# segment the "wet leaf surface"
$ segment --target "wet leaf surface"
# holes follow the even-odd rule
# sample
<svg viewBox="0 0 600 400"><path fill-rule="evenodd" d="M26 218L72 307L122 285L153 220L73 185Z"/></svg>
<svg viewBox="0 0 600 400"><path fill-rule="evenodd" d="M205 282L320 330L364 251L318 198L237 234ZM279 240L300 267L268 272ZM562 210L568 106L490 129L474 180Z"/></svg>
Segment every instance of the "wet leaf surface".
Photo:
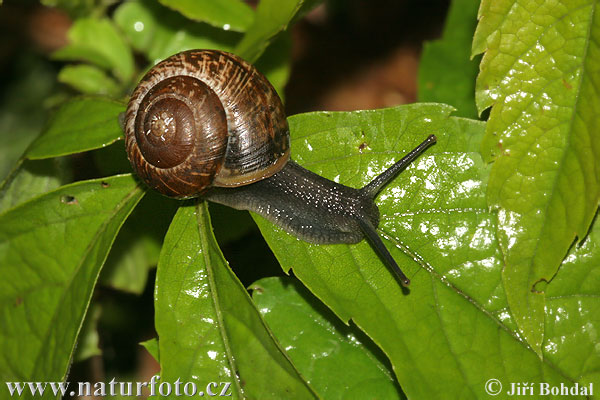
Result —
<svg viewBox="0 0 600 400"><path fill-rule="evenodd" d="M174 382L179 378L182 382L195 381L201 391L211 382L229 382L231 386L229 391L234 399L246 396L252 398L289 398L291 393L300 398L314 398L314 394L297 372L274 340L245 289L226 263L212 233L206 203L195 206L181 207L175 217L165 239L158 266L155 296L156 321L161 369L161 379L166 382Z"/></svg>
<svg viewBox="0 0 600 400"><path fill-rule="evenodd" d="M392 254L412 281L409 291L404 291L365 241L355 245L311 245L298 240L256 216L257 222L285 271L291 270L309 289L344 321L351 319L377 343L390 359L402 388L409 398L482 398L486 396L484 383L491 378L501 380L507 391L511 382L527 381L571 385L575 382L583 382L578 374L541 359L522 339L510 318L502 277L502 257L496 235L496 214L488 210L485 197L489 168L478 153L485 126L480 122L450 117L451 107L432 104L419 104L390 109L349 113L317 113L297 115L291 118L293 158L306 167L331 179L356 187L362 186L431 133L438 135L438 142L401 174L376 200L381 213L379 230ZM571 329L579 329L595 320L575 321ZM559 347L558 352L567 357L571 350ZM596 363L600 355L597 349L590 357ZM584 340L593 347L591 337Z"/></svg>
<svg viewBox="0 0 600 400"><path fill-rule="evenodd" d="M483 1L480 10L480 21L474 40L474 54L485 51L477 84L476 98L479 111L492 107L482 147L485 160L494 160L488 188L488 204L498 210L498 236L506 267L502 273L511 312L525 339L541 357L544 338L546 296L541 284L552 279L573 242L584 238L596 212L600 195L600 136L596 133L600 120L599 78L600 62L600 15L597 1L541 1Z"/></svg>
<svg viewBox="0 0 600 400"><path fill-rule="evenodd" d="M0 215L0 338L0 376L3 381L61 381L65 379L79 333L101 268L120 226L144 194L130 174L97 180L86 181L68 185L34 198ZM5 393L7 389L4 385L1 390Z"/></svg>
<svg viewBox="0 0 600 400"><path fill-rule="evenodd" d="M294 278L272 278L260 279L251 286L254 300L264 319L295 365L311 384L323 399L365 398L398 399L405 398L399 389L385 356L356 326L346 326L328 309Z"/></svg>

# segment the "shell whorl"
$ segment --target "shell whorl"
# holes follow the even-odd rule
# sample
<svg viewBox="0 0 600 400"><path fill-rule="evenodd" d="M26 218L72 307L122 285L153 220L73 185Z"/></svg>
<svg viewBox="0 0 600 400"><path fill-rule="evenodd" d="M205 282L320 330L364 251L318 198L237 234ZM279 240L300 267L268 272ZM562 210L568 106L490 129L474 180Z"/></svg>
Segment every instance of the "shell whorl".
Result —
<svg viewBox="0 0 600 400"><path fill-rule="evenodd" d="M134 90L127 109L125 124L127 153L136 173L150 186L168 196L182 198L199 196L210 186L238 186L248 184L272 175L280 170L289 158L289 130L281 101L270 83L251 65L232 54L214 50L191 50L174 55L159 63L148 72Z"/></svg>

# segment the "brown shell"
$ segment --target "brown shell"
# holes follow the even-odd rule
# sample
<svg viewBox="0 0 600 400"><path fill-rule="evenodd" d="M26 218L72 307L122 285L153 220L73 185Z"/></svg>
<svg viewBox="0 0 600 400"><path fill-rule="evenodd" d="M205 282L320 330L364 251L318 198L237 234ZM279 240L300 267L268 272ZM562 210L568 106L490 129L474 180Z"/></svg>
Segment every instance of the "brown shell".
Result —
<svg viewBox="0 0 600 400"><path fill-rule="evenodd" d="M134 170L149 186L168 196L182 198L199 196L210 186L239 186L248 184L272 175L279 171L289 158L289 129L280 98L265 77L251 65L233 54L214 50L190 50L172 56L159 63L146 74L133 92L127 109L125 123L127 153Z"/></svg>

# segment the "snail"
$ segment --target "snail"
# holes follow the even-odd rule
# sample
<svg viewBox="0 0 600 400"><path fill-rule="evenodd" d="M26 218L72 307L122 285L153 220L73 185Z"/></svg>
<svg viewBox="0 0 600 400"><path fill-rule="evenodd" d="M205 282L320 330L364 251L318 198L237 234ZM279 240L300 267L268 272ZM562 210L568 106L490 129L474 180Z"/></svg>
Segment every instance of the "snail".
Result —
<svg viewBox="0 0 600 400"><path fill-rule="evenodd" d="M300 239L315 244L357 243L366 238L376 252L405 287L410 283L389 252L376 231L379 221L379 211L374 200L382 188L437 139L432 134L412 151L361 189L351 188L324 178L302 167L290 159L289 129L281 100L267 79L254 67L237 56L226 52L213 50L190 50L173 55L154 66L142 79L131 96L125 115L126 148L133 170L150 187L167 196L183 199L198 197L238 209L254 211Z"/></svg>

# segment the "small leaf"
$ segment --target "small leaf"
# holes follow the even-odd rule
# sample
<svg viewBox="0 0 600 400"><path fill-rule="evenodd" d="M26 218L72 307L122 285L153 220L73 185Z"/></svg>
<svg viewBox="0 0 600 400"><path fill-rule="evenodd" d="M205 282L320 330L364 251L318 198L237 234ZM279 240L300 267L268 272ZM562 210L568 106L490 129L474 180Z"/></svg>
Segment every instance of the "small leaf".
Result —
<svg viewBox="0 0 600 400"><path fill-rule="evenodd" d="M153 338L146 341L140 343L152 356L155 360L159 361L159 347L158 340L157 338Z"/></svg>
<svg viewBox="0 0 600 400"><path fill-rule="evenodd" d="M477 11L480 4L479 0L452 0L441 39L425 44L419 65L418 96L420 102L437 102L449 104L457 108L456 115L473 118L477 118L477 111L474 100L475 84L479 62L470 59L470 48L477 21Z"/></svg>
<svg viewBox="0 0 600 400"><path fill-rule="evenodd" d="M302 6L303 0L262 0L258 6L254 22L236 47L234 52L249 62L253 63L259 58L269 44L278 33L286 29L292 19Z"/></svg>
<svg viewBox="0 0 600 400"><path fill-rule="evenodd" d="M103 70L92 65L82 64L80 65L68 65L62 68L58 76L58 80L63 83L67 84L85 94L100 95L106 95L116 97L120 92L119 85L111 78L105 74Z"/></svg>
<svg viewBox="0 0 600 400"><path fill-rule="evenodd" d="M156 327L159 338L161 377L162 381L200 381L198 387L205 387L210 382L230 382L233 398L288 398L291 392L298 398L311 398L315 396L273 339L246 291L224 260L212 234L208 212L204 203L194 207L181 207L176 215L166 236L158 267L155 297Z"/></svg>
<svg viewBox="0 0 600 400"><path fill-rule="evenodd" d="M0 215L0 339L0 380L5 381L64 381L99 272L121 225L144 193L130 175L125 175L71 184L35 198Z"/></svg>
<svg viewBox="0 0 600 400"><path fill-rule="evenodd" d="M245 3L239 0L221 0L217 1L211 0L159 0L161 4L178 11L186 17L197 21L204 22L221 29L242 32L246 30L253 21L254 15L253 9Z"/></svg>
<svg viewBox="0 0 600 400"><path fill-rule="evenodd" d="M387 399L404 398L388 366L379 360L387 360L376 346L357 328L346 326L294 279L286 278L264 278L252 284L253 298L265 321L301 373L310 381L313 388L325 399L366 398L376 398Z"/></svg>
<svg viewBox="0 0 600 400"><path fill-rule="evenodd" d="M73 173L69 166L68 160L64 158L54 158L56 159L38 160L25 160L19 164L17 168L0 186L0 213L1 213L38 195L55 189L71 181Z"/></svg>
<svg viewBox="0 0 600 400"><path fill-rule="evenodd" d="M28 159L38 159L54 157L81 152L106 146L122 138L123 133L118 121L118 115L125 110L125 106L119 102L103 98L76 98L64 104L54 115L45 131L31 145L25 154Z"/></svg>
<svg viewBox="0 0 600 400"><path fill-rule="evenodd" d="M598 207L600 196L600 137L596 132L600 122L600 74L600 14L597 2L588 0L532 3L528 1L486 0L481 4L479 24L473 44L474 54L485 50L477 83L476 99L479 111L492 107L481 151L487 160L494 160L487 194L489 206L498 209L498 235L504 258L503 280L512 314L526 341L541 356L544 335L545 295L541 284L551 281L568 250L576 238L584 238Z"/></svg>
<svg viewBox="0 0 600 400"><path fill-rule="evenodd" d="M111 72L122 82L127 82L133 77L134 67L133 57L129 48L110 20L106 19L82 18L75 21L68 34L70 42L68 45L56 51L53 55L55 58L63 60L88 61Z"/></svg>
<svg viewBox="0 0 600 400"><path fill-rule="evenodd" d="M115 12L114 18L116 24L120 27L135 49L145 54L152 65L178 52L191 49L212 49L231 50L240 37L238 33L215 28L206 24L198 23L185 18L180 14L169 9L153 1L130 1L120 5Z"/></svg>

